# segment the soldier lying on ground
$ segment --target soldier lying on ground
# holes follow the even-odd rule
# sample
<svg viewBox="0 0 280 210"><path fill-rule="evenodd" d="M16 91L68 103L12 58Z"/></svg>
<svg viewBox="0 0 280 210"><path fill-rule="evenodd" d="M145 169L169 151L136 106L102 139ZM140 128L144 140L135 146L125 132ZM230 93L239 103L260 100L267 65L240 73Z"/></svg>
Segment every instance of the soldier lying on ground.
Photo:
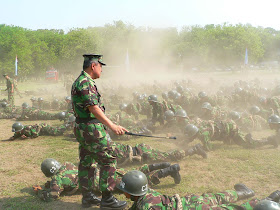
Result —
<svg viewBox="0 0 280 210"><path fill-rule="evenodd" d="M43 188L37 185L32 187L36 193L38 193L40 198L45 201L49 201L53 199L58 199L62 192L68 195L72 195L79 189L78 178L78 169L73 163L66 162L62 165L56 160L51 158L47 158L42 162L41 167L42 172L44 173L46 177L50 177L51 181L46 182ZM179 171L180 169L179 164L171 165L167 162L162 163L154 164L147 165L146 163L137 169L141 171L147 176L149 186L159 185L160 179L169 176L173 177L176 184L179 184L181 179ZM99 192L99 169L96 165L91 172L95 174L94 175L92 183L91 182L92 191ZM117 184L121 181L122 176L126 173L125 169L119 168L121 169L117 169ZM89 196L87 201L83 201L83 205L84 204L93 200L101 200L91 192L90 196Z"/></svg>
<svg viewBox="0 0 280 210"><path fill-rule="evenodd" d="M205 193L201 196L193 195L188 195L181 197L177 194L171 196L163 195L153 190L148 187L148 180L145 174L140 171L135 171L135 170L127 173L123 176L121 181L116 187L123 192L127 198L132 200L134 203L130 209L141 210L148 210L152 209L159 210L176 209L180 210L197 209L210 209L219 210L226 209L230 210L237 209L251 210L260 203L260 199L253 199L247 202L240 205L234 204L235 202L240 200L247 199L254 196L254 191L249 188L243 184L236 184L234 187L235 190L226 190L225 192L217 193ZM271 194L265 199L270 201L279 202L280 196L280 191L277 190ZM269 210L269 208L260 208L263 209Z"/></svg>
<svg viewBox="0 0 280 210"><path fill-rule="evenodd" d="M21 139L33 138L37 138L39 136L59 136L63 135L63 134L70 125L68 124L64 124L60 126L57 127L51 126L45 123L43 123L32 125L27 125L25 126L20 123L21 122L17 122L12 125L12 132L14 132L14 136L11 137L10 140Z"/></svg>

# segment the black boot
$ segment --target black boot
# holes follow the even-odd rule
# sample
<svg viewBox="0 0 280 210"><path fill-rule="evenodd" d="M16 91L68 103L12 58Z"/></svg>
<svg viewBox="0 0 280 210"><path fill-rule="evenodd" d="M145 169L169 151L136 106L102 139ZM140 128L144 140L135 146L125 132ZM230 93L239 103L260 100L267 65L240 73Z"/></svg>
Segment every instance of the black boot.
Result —
<svg viewBox="0 0 280 210"><path fill-rule="evenodd" d="M101 199L96 196L91 192L85 192L83 193L82 202L82 207L87 208L91 207L93 205L100 205Z"/></svg>
<svg viewBox="0 0 280 210"><path fill-rule="evenodd" d="M196 145L186 150L185 151L186 156L191 156L195 154L197 154L203 157L203 158L207 158L207 154L202 147L202 145L200 144L196 144Z"/></svg>
<svg viewBox="0 0 280 210"><path fill-rule="evenodd" d="M169 167L171 164L168 162L165 162L161 163L156 163L148 165L149 170L150 172L155 170L162 169Z"/></svg>
<svg viewBox="0 0 280 210"><path fill-rule="evenodd" d="M179 164L175 164L173 165L168 167L160 170L159 175L159 176L157 177L162 178L166 177L170 175L174 180L175 184L179 184L181 180L181 177L179 171L180 171L180 167Z"/></svg>
<svg viewBox="0 0 280 210"><path fill-rule="evenodd" d="M254 196L255 195L254 191L243 184L237 184L233 186L235 187L234 188L238 196L238 200L241 200L249 198Z"/></svg>
<svg viewBox="0 0 280 210"><path fill-rule="evenodd" d="M266 198L264 199L269 200L279 203L280 199L280 191L278 190L277 190L272 193Z"/></svg>
<svg viewBox="0 0 280 210"><path fill-rule="evenodd" d="M123 209L127 206L127 202L125 201L120 201L114 197L112 193L109 191L103 191L102 194L102 196L100 208L103 209Z"/></svg>

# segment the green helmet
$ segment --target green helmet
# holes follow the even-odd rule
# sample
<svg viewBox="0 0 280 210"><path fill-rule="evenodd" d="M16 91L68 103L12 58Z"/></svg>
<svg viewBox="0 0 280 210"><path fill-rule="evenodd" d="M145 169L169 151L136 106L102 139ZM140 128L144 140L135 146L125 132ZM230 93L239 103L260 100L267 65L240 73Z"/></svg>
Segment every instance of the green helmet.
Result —
<svg viewBox="0 0 280 210"><path fill-rule="evenodd" d="M177 92L182 93L183 93L184 89L183 86L180 85L176 87Z"/></svg>
<svg viewBox="0 0 280 210"><path fill-rule="evenodd" d="M259 107L255 105L256 106L252 106L249 111L250 111L251 114L254 115L258 114L260 112L260 108Z"/></svg>
<svg viewBox="0 0 280 210"><path fill-rule="evenodd" d="M148 181L146 176L143 172L135 170L133 170L128 172L123 176L121 181L117 186L118 189L129 194L133 196L142 196L146 194L148 190Z"/></svg>
<svg viewBox="0 0 280 210"><path fill-rule="evenodd" d="M22 108L28 108L30 106L25 102L22 104Z"/></svg>
<svg viewBox="0 0 280 210"><path fill-rule="evenodd" d="M61 164L56 160L52 158L48 158L44 160L41 165L41 169L43 173L44 173L46 177L50 177L56 174L61 167Z"/></svg>
<svg viewBox="0 0 280 210"><path fill-rule="evenodd" d="M169 121L173 119L174 117L174 112L170 110L167 110L167 112L166 110L164 114L166 121Z"/></svg>
<svg viewBox="0 0 280 210"><path fill-rule="evenodd" d="M237 87L235 90L236 95L237 94L241 94L243 90L241 87Z"/></svg>
<svg viewBox="0 0 280 210"><path fill-rule="evenodd" d="M240 114L238 112L234 111L233 111L231 112L230 113L230 117L232 120L236 120L240 119Z"/></svg>
<svg viewBox="0 0 280 210"><path fill-rule="evenodd" d="M38 99L39 103L41 101L43 101L43 99L44 98L40 97Z"/></svg>
<svg viewBox="0 0 280 210"><path fill-rule="evenodd" d="M76 117L74 115L70 115L68 119L68 123L71 123L76 121Z"/></svg>
<svg viewBox="0 0 280 210"><path fill-rule="evenodd" d="M57 118L60 120L64 120L66 116L66 113L64 112L61 112L57 113Z"/></svg>
<svg viewBox="0 0 280 210"><path fill-rule="evenodd" d="M25 127L19 122L17 122L13 124L12 127L12 132L16 132L20 131Z"/></svg>
<svg viewBox="0 0 280 210"><path fill-rule="evenodd" d="M188 124L185 128L185 130L184 134L188 137L190 138L196 135L199 130L196 126L192 124Z"/></svg>
<svg viewBox="0 0 280 210"><path fill-rule="evenodd" d="M184 109L180 109L178 110L177 110L174 116L176 117L180 117L185 118L187 117L187 113Z"/></svg>
<svg viewBox="0 0 280 210"><path fill-rule="evenodd" d="M207 109L211 111L212 109L212 107L210 103L209 102L205 102L203 103L201 108L203 109Z"/></svg>
<svg viewBox="0 0 280 210"><path fill-rule="evenodd" d="M33 95L30 100L32 101L36 101L36 99Z"/></svg>
<svg viewBox="0 0 280 210"><path fill-rule="evenodd" d="M8 104L6 103L8 102L3 101L5 102L1 102L1 106L2 108L6 108Z"/></svg>
<svg viewBox="0 0 280 210"><path fill-rule="evenodd" d="M71 97L70 96L66 96L65 99L65 100L70 101L71 101Z"/></svg>
<svg viewBox="0 0 280 210"><path fill-rule="evenodd" d="M271 115L268 119L268 123L271 124L280 124L280 117L277 115Z"/></svg>
<svg viewBox="0 0 280 210"><path fill-rule="evenodd" d="M198 93L198 97L200 98L204 98L208 96L207 95L206 92L202 91Z"/></svg>
<svg viewBox="0 0 280 210"><path fill-rule="evenodd" d="M273 201L267 200L262 200L252 209L255 210L280 210L280 204Z"/></svg>
<svg viewBox="0 0 280 210"><path fill-rule="evenodd" d="M151 95L148 97L148 101L157 102L158 102L157 95Z"/></svg>
<svg viewBox="0 0 280 210"><path fill-rule="evenodd" d="M128 105L124 103L123 103L119 105L119 109L122 111L126 109Z"/></svg>
<svg viewBox="0 0 280 210"><path fill-rule="evenodd" d="M176 100L180 99L182 95L178 92L177 91L174 97L174 100Z"/></svg>
<svg viewBox="0 0 280 210"><path fill-rule="evenodd" d="M170 99L174 99L176 97L177 91L176 90L172 90L168 92L168 96Z"/></svg>

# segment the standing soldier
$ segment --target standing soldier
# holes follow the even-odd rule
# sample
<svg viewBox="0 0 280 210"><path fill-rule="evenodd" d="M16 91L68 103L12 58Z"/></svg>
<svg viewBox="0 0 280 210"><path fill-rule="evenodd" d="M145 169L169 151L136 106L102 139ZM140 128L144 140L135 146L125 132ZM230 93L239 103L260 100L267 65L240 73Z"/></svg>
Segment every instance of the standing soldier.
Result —
<svg viewBox="0 0 280 210"><path fill-rule="evenodd" d="M106 130L105 126L111 129L116 135L123 135L127 130L121 126L115 124L105 116L105 108L101 100L101 96L98 91L94 81L94 79L98 79L101 75L103 65L105 65L102 61L102 55L86 54L84 56L83 70L77 79L73 82L71 93L73 108L76 119L74 133L79 144L79 152L80 162L78 167L79 173L78 171L79 182L83 197L82 200L83 207L88 207L100 204L101 208L122 209L128 204L124 201L119 201L113 196L112 192L116 185L116 171L117 159L114 153L115 146ZM92 191L95 168L91 167L92 164L100 164L100 181L99 183L102 194L101 205L100 203L100 199L93 194Z"/></svg>
<svg viewBox="0 0 280 210"><path fill-rule="evenodd" d="M14 105L14 84L12 79L6 74L2 75L6 78L7 84L6 82L7 88L6 90L8 91L8 102L13 109Z"/></svg>

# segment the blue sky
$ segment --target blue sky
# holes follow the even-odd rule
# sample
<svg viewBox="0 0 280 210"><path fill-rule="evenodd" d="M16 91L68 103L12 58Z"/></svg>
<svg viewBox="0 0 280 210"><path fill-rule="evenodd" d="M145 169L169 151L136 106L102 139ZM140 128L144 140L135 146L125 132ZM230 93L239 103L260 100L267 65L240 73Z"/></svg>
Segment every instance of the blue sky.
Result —
<svg viewBox="0 0 280 210"><path fill-rule="evenodd" d="M180 28L185 25L199 25L203 26L207 24L221 24L225 22L233 24L242 23L244 24L249 23L254 26L271 27L280 31L280 11L279 13L280 4L279 0L205 0L140 0L67 0L48 0L44 1L36 0L0 0L1 11L0 16L0 24L13 25L31 29L62 29L66 31L72 28L85 28L89 26L102 26L107 23L113 23L114 20L120 20L138 27L140 26L161 27L175 27Z"/></svg>

